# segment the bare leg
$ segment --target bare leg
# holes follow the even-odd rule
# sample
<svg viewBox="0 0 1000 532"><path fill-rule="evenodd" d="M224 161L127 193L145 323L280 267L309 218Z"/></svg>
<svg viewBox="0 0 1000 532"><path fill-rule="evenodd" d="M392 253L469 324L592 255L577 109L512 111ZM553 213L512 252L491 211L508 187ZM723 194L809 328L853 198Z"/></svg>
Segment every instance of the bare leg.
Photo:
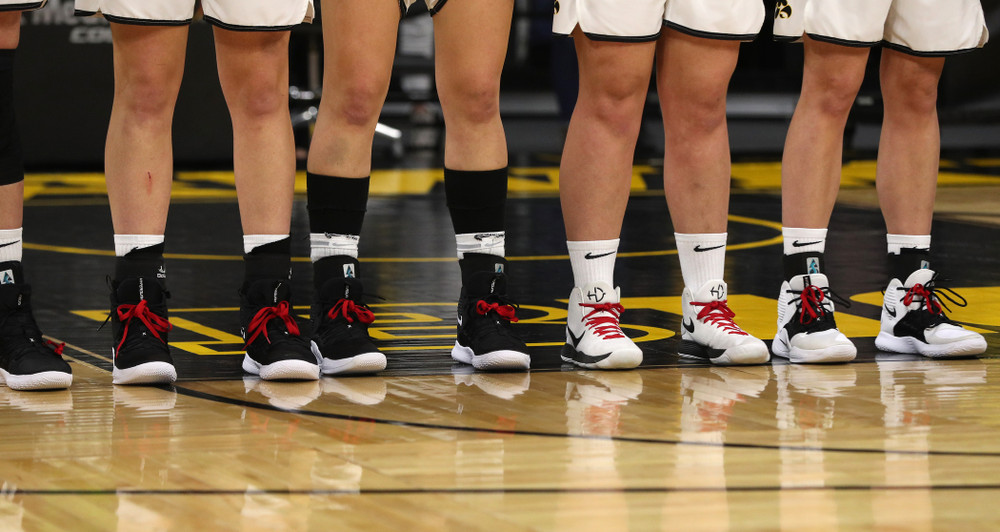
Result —
<svg viewBox="0 0 1000 532"><path fill-rule="evenodd" d="M173 172L171 134L173 112L182 77L187 34L187 27L162 27L134 26L111 23L114 49L115 96L108 131L105 158L106 178L115 234L164 234Z"/></svg>
<svg viewBox="0 0 1000 532"><path fill-rule="evenodd" d="M869 50L865 48L855 48L816 41L806 37L804 44L805 61L802 92L788 131L782 162L782 218L785 227L826 229L836 200L841 174L844 126L863 79Z"/></svg>
<svg viewBox="0 0 1000 532"><path fill-rule="evenodd" d="M658 42L657 82L665 129L664 191L675 230L680 233L722 233L726 231L731 173L730 157L726 118L726 97L729 81L738 59L739 42L694 37L668 29Z"/></svg>
<svg viewBox="0 0 1000 532"><path fill-rule="evenodd" d="M940 138L937 110L937 88L945 58L917 57L887 49L882 54L880 73L885 111L880 141L877 171L877 188L879 200L889 234L930 235L939 164Z"/></svg>
<svg viewBox="0 0 1000 532"><path fill-rule="evenodd" d="M507 145L499 110L500 77L507 51L513 5L511 0L465 0L450 3L434 17L435 32L436 80L446 126L445 155L445 167L456 170L492 170L507 166Z"/></svg>
<svg viewBox="0 0 1000 532"><path fill-rule="evenodd" d="M324 51L325 55L323 93L317 122L309 152L308 166L309 172L342 177L364 177L370 175L374 130L388 90L395 50L399 11L398 3L394 0L323 0Z"/></svg>
<svg viewBox="0 0 1000 532"><path fill-rule="evenodd" d="M288 107L288 46L289 32L241 32L215 28L215 39L220 81L231 115L234 132L234 165L242 225L245 234L285 234L289 233L295 173L294 142Z"/></svg>
<svg viewBox="0 0 1000 532"><path fill-rule="evenodd" d="M655 43L621 43L590 40L578 29L573 33L580 67L580 94L568 131L560 169L560 196L568 240L573 241L618 239L629 194L631 170L655 49Z"/></svg>

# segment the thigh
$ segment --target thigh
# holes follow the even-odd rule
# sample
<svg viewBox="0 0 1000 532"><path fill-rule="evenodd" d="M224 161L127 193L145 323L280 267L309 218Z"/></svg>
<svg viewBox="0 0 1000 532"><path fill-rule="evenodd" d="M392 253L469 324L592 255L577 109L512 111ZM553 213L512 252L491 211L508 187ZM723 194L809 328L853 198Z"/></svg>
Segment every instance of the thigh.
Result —
<svg viewBox="0 0 1000 532"><path fill-rule="evenodd" d="M506 56L514 4L513 0L455 0L434 16L435 60L436 77L439 85L451 86L469 79L478 86L485 82L498 84Z"/></svg>
<svg viewBox="0 0 1000 532"><path fill-rule="evenodd" d="M346 80L358 80L364 86L377 85L387 90L395 52L399 21L399 9L397 0L323 0L323 31L325 71L324 76L324 87L332 90Z"/></svg>

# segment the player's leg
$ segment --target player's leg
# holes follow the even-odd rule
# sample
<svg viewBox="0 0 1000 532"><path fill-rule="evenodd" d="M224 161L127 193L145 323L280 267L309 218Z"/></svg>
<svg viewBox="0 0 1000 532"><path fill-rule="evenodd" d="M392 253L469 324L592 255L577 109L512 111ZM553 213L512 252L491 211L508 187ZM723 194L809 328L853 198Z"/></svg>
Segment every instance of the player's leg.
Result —
<svg viewBox="0 0 1000 532"><path fill-rule="evenodd" d="M653 42L620 42L591 39L578 27L573 33L580 71L580 88L578 100L571 119L560 166L560 196L574 281L569 303L566 340L562 355L564 360L589 368L625 368L638 366L642 359L641 350L620 330L619 321L622 310L619 289L615 286L613 274L622 222L630 190L633 159L647 93L655 47Z"/></svg>
<svg viewBox="0 0 1000 532"><path fill-rule="evenodd" d="M366 328L375 318L364 302L364 293L358 266L358 246L368 198L375 127L388 91L400 14L399 2L395 0L323 0L324 66L323 92L318 117L309 152L307 186L311 249L316 303L312 310L314 330L312 348L317 357L323 358L323 374L370 373L385 369L386 359L370 339Z"/></svg>
<svg viewBox="0 0 1000 532"><path fill-rule="evenodd" d="M897 352L914 352L934 357L971 355L985 352L986 344L984 337L948 320L935 293L936 275L929 265L930 235L939 164L940 136L937 109L937 89L944 63L944 57L921 57L886 48L882 56L880 76L885 111L879 147L877 186L879 201L886 222L891 281L886 289L881 330L876 340L878 349Z"/></svg>
<svg viewBox="0 0 1000 532"><path fill-rule="evenodd" d="M20 11L3 11L0 4L0 384L19 390L56 389L69 387L72 382L71 368L61 357L62 346L56 346L44 339L34 319L30 302L31 288L25 281L22 265L23 243L23 213L24 175L22 151L15 116L15 108L13 96L14 56L18 44L21 15Z"/></svg>
<svg viewBox="0 0 1000 532"><path fill-rule="evenodd" d="M787 135L782 164L782 215L784 242L784 281L779 292L777 331L772 347L773 352L794 362L838 362L852 360L856 355L856 347L836 327L833 301L824 265L824 258L827 228L839 187L841 172L844 128L851 108L863 80L869 49L821 41L806 36L804 43L804 69L802 89Z"/></svg>
<svg viewBox="0 0 1000 532"><path fill-rule="evenodd" d="M167 319L166 275L163 258L164 236L173 173L171 132L173 111L182 76L187 36L187 26L153 26L112 22L115 90L105 152L105 170L112 216L117 261L112 287L112 316L113 350L115 362L113 379L116 384L137 384L171 382L177 378L167 343L167 333L171 327Z"/></svg>
<svg viewBox="0 0 1000 532"><path fill-rule="evenodd" d="M290 287L291 248L289 235L295 171L294 143L288 105L288 49L289 31L234 30L215 27L215 40L219 77L233 124L234 138L234 166L243 232L245 276L240 289L241 302L240 317L246 352L243 369L264 379L318 379L319 370L307 340L301 335L292 311Z"/></svg>
<svg viewBox="0 0 1000 532"><path fill-rule="evenodd" d="M507 297L508 265L505 259L505 206L507 191L507 145L499 112L500 78L506 54L514 2L510 0L465 0L448 4L434 14L436 84L445 122L445 161L444 176L447 201L455 233L463 284L459 300L457 337L452 356L455 360L483 369L528 369L530 362L527 347L512 331L510 323L516 320L513 302Z"/></svg>
<svg viewBox="0 0 1000 532"><path fill-rule="evenodd" d="M684 285L682 305L684 319L679 353L683 356L706 358L717 364L749 364L766 362L769 357L766 344L737 327L727 301L727 286L723 279L729 197L730 159L726 112L726 96L729 82L736 65L740 44L738 40L695 36L668 28L658 42L657 67L657 84L665 128L664 189L674 227Z"/></svg>

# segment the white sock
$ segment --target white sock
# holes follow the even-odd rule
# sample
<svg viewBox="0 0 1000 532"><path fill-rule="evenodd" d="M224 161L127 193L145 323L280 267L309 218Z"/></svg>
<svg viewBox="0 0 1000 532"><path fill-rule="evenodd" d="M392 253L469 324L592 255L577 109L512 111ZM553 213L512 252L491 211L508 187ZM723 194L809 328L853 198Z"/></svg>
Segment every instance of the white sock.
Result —
<svg viewBox="0 0 1000 532"><path fill-rule="evenodd" d="M23 243L22 238L23 232L23 228L0 230L0 262L15 261L21 261L23 253Z"/></svg>
<svg viewBox="0 0 1000 532"><path fill-rule="evenodd" d="M887 249L889 254L900 255L903 248L910 249L929 250L931 242L931 235L915 235L887 234Z"/></svg>
<svg viewBox="0 0 1000 532"><path fill-rule="evenodd" d="M289 238L288 234L279 235L271 234L252 234L243 236L244 250L244 254L250 254L255 248Z"/></svg>
<svg viewBox="0 0 1000 532"><path fill-rule="evenodd" d="M456 234L456 241L458 257L460 259L464 258L464 253L475 253L495 255L501 257L505 257L505 231L498 232L472 233Z"/></svg>
<svg viewBox="0 0 1000 532"><path fill-rule="evenodd" d="M821 229L784 227L782 229L784 255L789 255L808 252L820 253L824 253L827 234L828 230L825 228Z"/></svg>
<svg viewBox="0 0 1000 532"><path fill-rule="evenodd" d="M115 253L117 257L122 257L134 250L146 248L164 243L164 235L138 234L114 234Z"/></svg>
<svg viewBox="0 0 1000 532"><path fill-rule="evenodd" d="M328 233L310 233L310 257L312 262L331 256L348 256L358 258L359 235Z"/></svg>
<svg viewBox="0 0 1000 532"><path fill-rule="evenodd" d="M620 238L611 240L579 241L567 241L567 246L569 253L574 280L574 286L581 288L598 281L605 282L615 287L613 275L615 262Z"/></svg>
<svg viewBox="0 0 1000 532"><path fill-rule="evenodd" d="M675 237L683 280L686 287L694 293L708 281L723 279L727 238L728 233L707 233L687 234L675 233Z"/></svg>

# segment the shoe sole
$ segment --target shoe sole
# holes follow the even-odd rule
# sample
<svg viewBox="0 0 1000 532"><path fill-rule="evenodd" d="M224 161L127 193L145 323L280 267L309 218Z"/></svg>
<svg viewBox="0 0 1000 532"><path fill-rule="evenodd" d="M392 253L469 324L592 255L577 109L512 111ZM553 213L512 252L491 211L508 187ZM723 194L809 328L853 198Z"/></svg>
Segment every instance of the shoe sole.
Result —
<svg viewBox="0 0 1000 532"><path fill-rule="evenodd" d="M498 350L479 355L475 355L472 349L456 342L451 353L453 359L462 363L471 365L477 370L530 370L530 357L527 353L509 350Z"/></svg>
<svg viewBox="0 0 1000 532"><path fill-rule="evenodd" d="M27 375L14 375L0 368L0 384L4 384L11 389L21 391L44 390L52 390L65 389L71 386L72 382L72 374L59 371L50 371Z"/></svg>
<svg viewBox="0 0 1000 532"><path fill-rule="evenodd" d="M253 375L257 375L264 380L319 380L319 367L316 363L300 360L283 360L266 365L262 365L253 360L249 355L245 355L242 365L243 370L248 373Z"/></svg>
<svg viewBox="0 0 1000 532"><path fill-rule="evenodd" d="M984 353L987 347L985 339L981 337L962 340L946 344L936 345L928 344L911 337L898 337L881 330L875 341L876 348L882 351L907 354L917 354L931 358L946 358L972 356Z"/></svg>
<svg viewBox="0 0 1000 532"><path fill-rule="evenodd" d="M785 331L781 330L772 343L772 352L775 356L785 358L794 363L841 363L853 361L856 357L857 349L853 344L847 345L835 345L820 349L811 350L790 346L786 347L788 343Z"/></svg>
<svg viewBox="0 0 1000 532"><path fill-rule="evenodd" d="M352 357L341 359L337 359L323 358L314 342L312 344L312 350L315 355L322 360L322 364L321 369L322 375L370 374L379 372L385 369L387 365L387 360L384 354L380 352L363 353Z"/></svg>
<svg viewBox="0 0 1000 532"><path fill-rule="evenodd" d="M711 348L700 344L692 340L682 340L678 352L678 356L689 359L706 360L716 365L751 365L767 363L770 359L770 353L763 342L735 347L724 350Z"/></svg>
<svg viewBox="0 0 1000 532"><path fill-rule="evenodd" d="M625 369L632 369L637 367L642 363L643 357L641 350L625 350L613 351L604 358L595 362L589 362L585 360L581 360L581 357L595 358L588 355L581 353L569 344L564 344L561 355L562 361L569 363L588 369L614 370Z"/></svg>
<svg viewBox="0 0 1000 532"><path fill-rule="evenodd" d="M177 378L176 369L171 363L159 361L140 364L126 369L113 368L113 384L122 385L163 384L169 384L175 382Z"/></svg>

